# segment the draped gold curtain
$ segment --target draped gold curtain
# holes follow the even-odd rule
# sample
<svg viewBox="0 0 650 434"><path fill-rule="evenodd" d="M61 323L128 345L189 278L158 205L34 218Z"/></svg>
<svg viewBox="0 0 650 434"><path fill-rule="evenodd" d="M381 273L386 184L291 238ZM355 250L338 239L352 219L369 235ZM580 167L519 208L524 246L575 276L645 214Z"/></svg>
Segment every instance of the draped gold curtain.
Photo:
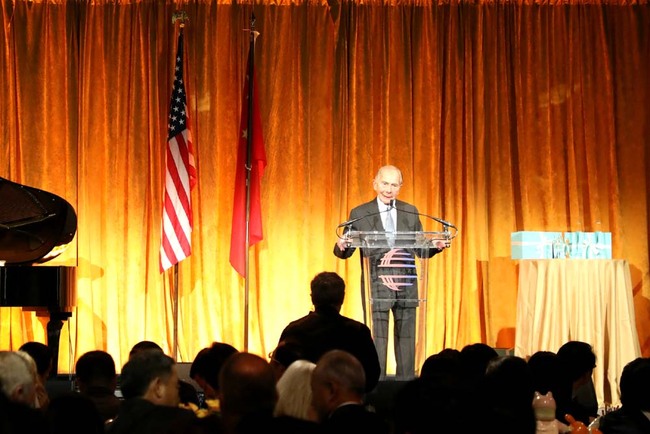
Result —
<svg viewBox="0 0 650 434"><path fill-rule="evenodd" d="M108 350L121 367L131 346L142 339L157 341L171 354L174 340L173 273L158 273L167 114L178 25L172 25L172 13L185 9L186 78L199 181L192 195L194 210L193 254L179 265L178 360L190 362L198 351L218 339L244 350L245 309L248 300L248 350L265 356L275 345L284 325L310 311L309 281L320 270L338 271L349 285L343 313L361 320L360 265L356 256L345 262L332 256L336 224L346 219L350 208L373 197L371 180L379 166L390 163L401 167L406 181L400 197L417 205L422 212L449 220L461 228L452 248L430 262L426 354L479 341L500 347L514 344L517 266L510 258L510 232L521 230L612 231L615 257L628 259L632 269L637 326L644 355L650 355L650 293L648 253L648 162L650 75L650 12L646 1L637 2L375 1L276 1L249 3L203 0L182 2L151 0L0 0L2 23L0 47L0 176L62 196L73 205L79 217L77 237L67 251L49 265L77 265L77 307L62 332L59 372L70 372L77 357L91 349ZM238 132L251 12L255 14L257 31L256 68L268 164L262 187L264 240L250 251L249 297L245 298L245 284L228 262ZM46 340L41 318L20 308L0 308L0 348L16 348L27 340ZM424 218L425 230L439 230L437 223Z"/></svg>

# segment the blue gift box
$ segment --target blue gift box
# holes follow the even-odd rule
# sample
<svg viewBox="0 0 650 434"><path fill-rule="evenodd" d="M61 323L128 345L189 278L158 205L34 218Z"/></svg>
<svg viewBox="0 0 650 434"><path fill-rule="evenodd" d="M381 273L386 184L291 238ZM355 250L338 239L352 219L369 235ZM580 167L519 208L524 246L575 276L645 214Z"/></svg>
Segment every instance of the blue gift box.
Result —
<svg viewBox="0 0 650 434"><path fill-rule="evenodd" d="M565 238L569 247L569 257L577 259L612 259L612 245L611 232L566 232Z"/></svg>
<svg viewBox="0 0 650 434"><path fill-rule="evenodd" d="M511 259L550 259L556 257L566 257L565 251L566 247L562 232L529 231L511 232Z"/></svg>

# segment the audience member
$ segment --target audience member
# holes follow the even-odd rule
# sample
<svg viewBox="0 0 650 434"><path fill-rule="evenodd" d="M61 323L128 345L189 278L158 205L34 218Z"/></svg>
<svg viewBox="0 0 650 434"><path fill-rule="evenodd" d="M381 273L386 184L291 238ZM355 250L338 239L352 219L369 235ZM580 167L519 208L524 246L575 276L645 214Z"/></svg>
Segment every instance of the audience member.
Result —
<svg viewBox="0 0 650 434"><path fill-rule="evenodd" d="M469 380L476 383L482 382L484 378L487 366L491 360L496 359L499 355L495 349L487 344L483 343L474 343L464 346L460 351L460 359L469 377Z"/></svg>
<svg viewBox="0 0 650 434"><path fill-rule="evenodd" d="M593 386L592 374L596 364L596 357L589 343L578 341L568 341L560 347L556 353L560 368L558 374L559 384L557 396L553 395L556 402L556 418L562 422L566 422L566 415L570 414L574 419L588 425L597 417L598 406ZM588 400L580 399L578 394L585 389L592 391Z"/></svg>
<svg viewBox="0 0 650 434"><path fill-rule="evenodd" d="M46 411L46 415L49 427L49 434L102 434L104 431L104 424L101 416L91 399L77 392L68 392L56 396L51 401Z"/></svg>
<svg viewBox="0 0 650 434"><path fill-rule="evenodd" d="M430 433L433 429L437 432L475 432L473 423L477 422L477 417L467 417L468 409L472 408L470 399L472 390L468 388L464 366L461 362L459 350L445 349L439 353L429 356L422 365L420 377L410 381L396 393L393 420L393 434L419 434Z"/></svg>
<svg viewBox="0 0 650 434"><path fill-rule="evenodd" d="M432 376L439 377L441 376L447 378L456 380L461 374L463 367L461 361L460 351L453 349L444 349L438 353L430 356L425 360L420 370L420 377L427 377Z"/></svg>
<svg viewBox="0 0 650 434"><path fill-rule="evenodd" d="M53 363L53 354L50 348L46 345L39 342L31 341L23 344L18 350L29 354L35 363L37 375L36 390L36 407L45 409L49 404L50 399L47 391L45 385L51 374Z"/></svg>
<svg viewBox="0 0 650 434"><path fill-rule="evenodd" d="M125 400L121 404L117 417L107 427L107 432L111 434L136 433L140 434L155 433L201 433L202 427L194 412L179 407L179 388L178 375L174 360L158 349L146 349L135 352L121 370L121 390Z"/></svg>
<svg viewBox="0 0 650 434"><path fill-rule="evenodd" d="M121 401L117 397L115 393L117 385L117 378L115 364L111 355L104 351L97 350L87 352L78 359L75 367L76 381L77 387L80 393L90 399L94 404L103 422L109 421L115 418L118 412Z"/></svg>
<svg viewBox="0 0 650 434"><path fill-rule="evenodd" d="M290 339L280 341L277 346L269 355L269 362L274 370L275 377L277 382L288 367L296 360L305 360L306 356L305 351L299 343Z"/></svg>
<svg viewBox="0 0 650 434"><path fill-rule="evenodd" d="M35 396L36 390L36 370L34 362L28 354L20 351L0 351L0 384L2 391L11 401L18 402L33 408L36 402Z"/></svg>
<svg viewBox="0 0 650 434"><path fill-rule="evenodd" d="M318 361L312 375L312 381L313 405L319 421L323 424L324 432L342 434L352 433L356 434L365 432L376 434L389 433L388 427L382 418L375 413L368 411L364 406L364 393L366 386L366 381L363 366L352 354L341 350L332 350L325 353Z"/></svg>
<svg viewBox="0 0 650 434"><path fill-rule="evenodd" d="M486 431L498 432L502 434L536 434L536 419L532 404L534 395L529 367L525 359L515 356L501 356L491 360L486 368L482 399L485 412L485 416L482 418Z"/></svg>
<svg viewBox="0 0 650 434"><path fill-rule="evenodd" d="M238 352L227 359L222 368L219 376L221 411L224 433L229 434L257 434L263 432L289 434L311 434L318 433L318 424L288 416L273 417L273 413L277 400L276 384L273 369L267 361L256 355L245 352Z"/></svg>
<svg viewBox="0 0 650 434"><path fill-rule="evenodd" d="M283 331L279 341L292 340L304 348L306 359L316 363L323 354L332 349L344 350L352 354L363 366L366 380L365 391L369 392L377 385L380 374L380 365L376 349L369 329L366 325L340 314L345 295L345 282L339 275L333 272L320 272L311 282L311 299L315 309L307 315L290 323Z"/></svg>
<svg viewBox="0 0 650 434"><path fill-rule="evenodd" d="M275 407L274 416L289 416L301 419L315 421L317 420L312 404L311 375L316 365L306 360L296 360L287 368L277 383L278 400Z"/></svg>
<svg viewBox="0 0 650 434"><path fill-rule="evenodd" d="M203 389L206 399L213 400L218 398L219 390L219 372L226 359L239 351L231 345L226 343L217 342L213 342L211 346L203 349L196 355L191 365L189 376Z"/></svg>
<svg viewBox="0 0 650 434"><path fill-rule="evenodd" d="M5 434L48 433L49 428L43 412L29 406L22 402L13 401L2 391L0 394L0 433ZM3 359L6 358L2 354L7 352L0 352L0 384L3 379L3 371L6 366L3 366Z"/></svg>
<svg viewBox="0 0 650 434"><path fill-rule="evenodd" d="M197 391L194 386L186 381L179 379L179 392L180 402L185 405L193 404L199 407L200 403ZM152 341L144 340L135 344L131 349L129 355L129 359L135 354L142 350L155 349L164 353L163 347Z"/></svg>
<svg viewBox="0 0 650 434"><path fill-rule="evenodd" d="M650 358L639 357L626 365L622 372L619 383L621 407L600 417L599 422L599 429L604 434L650 434Z"/></svg>
<svg viewBox="0 0 650 434"><path fill-rule="evenodd" d="M158 344L152 341L144 340L138 342L134 344L130 351L129 355L129 359L138 352L142 350L147 350L156 349L160 351L164 352L163 348Z"/></svg>
<svg viewBox="0 0 650 434"><path fill-rule="evenodd" d="M224 430L227 434L249 432L254 432L259 428L269 425L277 399L277 392L275 388L275 380L272 369L267 361L256 355L245 352L235 354L228 358L222 367L219 375L221 411Z"/></svg>

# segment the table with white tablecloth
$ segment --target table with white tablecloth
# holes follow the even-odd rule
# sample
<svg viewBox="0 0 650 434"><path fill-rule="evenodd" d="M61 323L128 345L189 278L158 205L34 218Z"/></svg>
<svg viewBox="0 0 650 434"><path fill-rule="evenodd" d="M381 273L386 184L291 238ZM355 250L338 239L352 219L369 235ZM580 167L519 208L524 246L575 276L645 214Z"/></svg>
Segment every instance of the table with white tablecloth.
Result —
<svg viewBox="0 0 650 434"><path fill-rule="evenodd" d="M631 279L627 260L619 259L536 259L519 261L515 354L524 358L538 351L543 350L556 352L562 344L570 340L584 341L591 344L597 359L593 377L596 396L600 405L620 403L618 384L623 367L632 360L640 356L640 347L636 328Z"/></svg>

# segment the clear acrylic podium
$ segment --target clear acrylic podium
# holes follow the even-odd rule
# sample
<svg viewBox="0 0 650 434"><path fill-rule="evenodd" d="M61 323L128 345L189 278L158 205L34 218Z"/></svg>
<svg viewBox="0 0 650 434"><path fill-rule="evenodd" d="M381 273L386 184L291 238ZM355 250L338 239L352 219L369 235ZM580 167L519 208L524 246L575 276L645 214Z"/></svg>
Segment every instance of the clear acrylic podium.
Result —
<svg viewBox="0 0 650 434"><path fill-rule="evenodd" d="M362 279L363 283L363 307L365 324L372 330L374 339L373 310L388 310L397 301L405 307L416 307L416 318L415 333L416 347L414 371L417 376L426 356L426 325L428 274L428 260L437 250L436 244L441 240L448 245L452 237L448 231L440 232L408 231L387 232L377 231L353 231L345 233L351 246L361 249L363 261Z"/></svg>

